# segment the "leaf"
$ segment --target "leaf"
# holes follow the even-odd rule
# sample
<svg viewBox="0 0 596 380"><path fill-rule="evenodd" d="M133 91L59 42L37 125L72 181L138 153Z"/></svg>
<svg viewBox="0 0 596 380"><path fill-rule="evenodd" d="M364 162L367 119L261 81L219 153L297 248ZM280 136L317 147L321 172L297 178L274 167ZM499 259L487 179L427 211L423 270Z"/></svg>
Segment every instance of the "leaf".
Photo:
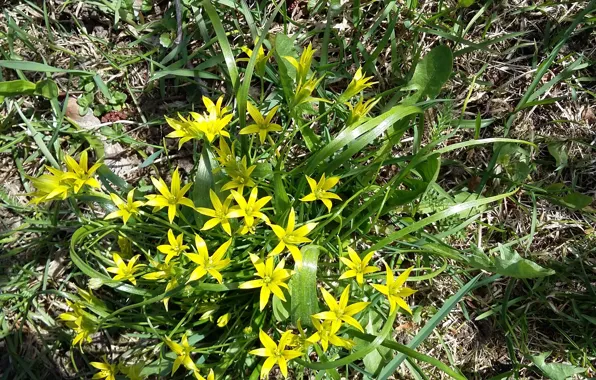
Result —
<svg viewBox="0 0 596 380"><path fill-rule="evenodd" d="M201 154L197 169L192 195L193 201L196 207L200 207L211 208L211 203L209 195L209 190L213 188L215 190L214 186L216 181L214 177L213 170L218 166L214 158L213 154L210 150L208 145L204 145ZM203 215L195 211L193 214L197 223L202 223L207 219Z"/></svg>
<svg viewBox="0 0 596 380"><path fill-rule="evenodd" d="M139 168L143 168L153 164L154 161L162 154L163 150L164 149L159 149L144 160L144 162L139 165Z"/></svg>
<svg viewBox="0 0 596 380"><path fill-rule="evenodd" d="M159 40L160 44L164 47L167 48L172 44L172 40L169 33L166 32L161 34Z"/></svg>
<svg viewBox="0 0 596 380"><path fill-rule="evenodd" d="M47 80L42 80L36 83L35 88L35 95L43 96L48 99L56 99L59 94L59 90L57 85L54 81L50 79L45 79Z"/></svg>
<svg viewBox="0 0 596 380"><path fill-rule="evenodd" d="M56 72L76 74L83 75L93 75L93 73L81 70L72 70L64 69L53 67L48 65L35 62L22 61L18 61L0 60L0 67L4 67L9 69L26 71L45 72L55 73Z"/></svg>
<svg viewBox="0 0 596 380"><path fill-rule="evenodd" d="M556 171L559 171L566 167L568 163L568 156L566 146L563 142L554 142L549 144L548 145L548 150L551 155L555 158L556 162L556 167L557 165Z"/></svg>
<svg viewBox="0 0 596 380"><path fill-rule="evenodd" d="M458 7L462 7L467 8L471 6L475 3L475 0L459 0L458 3Z"/></svg>
<svg viewBox="0 0 596 380"><path fill-rule="evenodd" d="M509 248L499 244L500 256L495 259L495 272L499 274L516 278L534 278L550 276L554 274L555 270L544 268L533 262L523 258L516 252Z"/></svg>
<svg viewBox="0 0 596 380"><path fill-rule="evenodd" d="M290 308L291 300L283 301L276 296L273 296L273 312L275 319L279 322L285 321L289 318L290 314Z"/></svg>
<svg viewBox="0 0 596 380"><path fill-rule="evenodd" d="M211 20L212 26L215 31L228 71L233 88L236 89L239 82L239 75L235 59L228 40L227 35L215 8L209 0L205 0L201 3L209 18Z"/></svg>
<svg viewBox="0 0 596 380"><path fill-rule="evenodd" d="M279 75L285 99L287 103L290 103L293 98L293 89L292 84L296 76L296 69L285 59L282 57L290 56L296 58L297 54L294 45L294 41L284 34L279 33L275 35L275 41L274 56L277 63Z"/></svg>
<svg viewBox="0 0 596 380"><path fill-rule="evenodd" d="M428 183L435 182L438 176L440 170L441 164L441 160L440 155L436 154L431 156L426 160L416 166L416 170L421 174L423 180Z"/></svg>
<svg viewBox="0 0 596 380"><path fill-rule="evenodd" d="M312 327L311 316L319 311L316 282L317 278L316 276L319 252L319 248L314 245L305 245L301 250L303 257L302 265L295 267L294 272L289 283L291 298L291 310L292 320L295 325L299 320L302 325Z"/></svg>
<svg viewBox="0 0 596 380"><path fill-rule="evenodd" d="M25 80L15 80L11 81L0 82L0 96L9 97L23 95L30 95L34 93L36 87L35 83Z"/></svg>
<svg viewBox="0 0 596 380"><path fill-rule="evenodd" d="M453 63L453 55L450 48L444 45L441 45L434 48L420 61L416 67L412 78L406 86L401 90L416 90L416 93L410 95L402 101L402 105L413 105L419 101L423 100L427 97L431 99L435 98L439 93L442 87L446 82L451 74Z"/></svg>
<svg viewBox="0 0 596 380"><path fill-rule="evenodd" d="M577 374L587 371L583 368L579 367L570 364L558 363L546 363L545 360L552 352L546 352L535 356L531 356L532 362L539 368L542 373L550 379L555 380L564 380L569 378Z"/></svg>
<svg viewBox="0 0 596 380"><path fill-rule="evenodd" d="M559 199L559 203L566 207L577 210L580 210L589 205L593 202L593 198L589 196L576 192L572 192L563 197Z"/></svg>
<svg viewBox="0 0 596 380"><path fill-rule="evenodd" d="M409 106L397 105L381 115L370 120L354 128L349 128L342 131L332 140L309 159L306 174L310 175L318 169L324 170L329 174L333 169L325 165L321 165L326 158L331 156L337 152L341 152L344 147L349 145L349 149L342 152L333 162L331 166L336 167L342 164L346 160L384 132L397 121L411 114L421 112L420 108Z"/></svg>

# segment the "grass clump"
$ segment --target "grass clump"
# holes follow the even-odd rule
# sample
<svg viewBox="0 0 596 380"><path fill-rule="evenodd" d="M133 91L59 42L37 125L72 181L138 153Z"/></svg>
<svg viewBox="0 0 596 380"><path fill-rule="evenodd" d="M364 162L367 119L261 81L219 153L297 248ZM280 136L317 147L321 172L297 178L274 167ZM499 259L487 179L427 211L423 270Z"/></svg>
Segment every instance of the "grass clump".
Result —
<svg viewBox="0 0 596 380"><path fill-rule="evenodd" d="M10 265L3 283L1 324L9 376L41 378L48 362L60 362L63 372L96 378L352 378L476 378L524 376L531 371L554 379L590 373L595 352L588 336L578 332L594 323L588 296L593 293L589 237L573 242L583 249L564 265L534 251L546 230L537 215L545 203L592 221L591 199L575 181L549 183L538 170L549 163L540 150L551 153L559 172L572 165L562 142L547 142L516 132L516 119L534 107L550 106L561 99L543 96L586 69L581 57L547 82L542 81L550 66L572 60L573 54L554 61L576 29L593 11L593 1L564 24L554 42L547 40L533 59L544 58L515 107L496 117L482 113L475 94L491 86L484 76L489 64L471 73L462 56L491 54L525 33L514 32L488 38L485 33L496 19L486 16L491 4L426 5L385 2L343 4L308 1L308 5L216 2L174 3L159 18L144 20L152 7L110 1L91 4L122 38L113 54L105 52L111 37L91 37L75 22L118 75L109 77L84 67L20 58L36 48L10 18L9 55L3 53L0 94L4 115L1 153L11 152L27 205L2 190L0 195L7 214L23 218L1 236L3 259L24 258ZM487 320L502 333L492 336L507 364L484 371L457 356L457 331L482 327ZM32 5L26 10L43 15L51 49L70 55L54 43L68 34L60 23L50 20L47 9ZM568 340L544 346L556 351L553 356L532 343L544 330L546 324ZM30 369L22 358L24 337L38 337L39 357ZM141 64L147 65L143 85L130 85ZM126 172L113 163L118 156L134 156ZM333 22L348 17L353 28L348 32ZM530 46L522 43L505 49L504 56ZM326 16L327 25L313 25L317 12ZM300 20L295 12L311 12L312 20ZM528 13L548 6L539 5L514 12ZM157 97L168 107L148 106ZM465 355L475 355L475 347L467 345ZM67 98L74 87L79 101ZM556 290L563 278L567 291Z"/></svg>

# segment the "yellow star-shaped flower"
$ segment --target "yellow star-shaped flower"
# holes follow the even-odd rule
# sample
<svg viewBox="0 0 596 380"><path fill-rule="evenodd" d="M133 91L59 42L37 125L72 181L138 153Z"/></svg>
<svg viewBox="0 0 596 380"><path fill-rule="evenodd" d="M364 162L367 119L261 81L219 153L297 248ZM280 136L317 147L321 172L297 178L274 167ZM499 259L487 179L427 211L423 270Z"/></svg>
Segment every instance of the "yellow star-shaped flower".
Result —
<svg viewBox="0 0 596 380"><path fill-rule="evenodd" d="M268 112L266 116L262 115L258 109L251 102L247 102L247 109L249 113L255 122L255 124L252 124L240 130L239 134L258 134L259 136L260 143L263 144L269 132L278 132L283 130L281 126L277 124L271 122L277 111L280 106L275 106Z"/></svg>
<svg viewBox="0 0 596 380"><path fill-rule="evenodd" d="M257 200L258 194L258 188L254 187L251 192L248 201L239 192L232 190L231 193L235 200L238 206L232 208L228 214L228 217L235 218L244 217L244 222L249 228L253 226L255 222L255 218L258 218L268 223L269 221L268 217L260 211L272 198L271 196L266 196Z"/></svg>
<svg viewBox="0 0 596 380"><path fill-rule="evenodd" d="M303 355L303 353L299 351L288 349L286 349L292 339L292 332L290 331L283 332L278 345L262 330L260 330L259 339L264 347L249 351L249 354L255 355L267 358L262 367L260 377L263 379L267 378L269 373L275 364L278 364L281 372L284 378L288 376L287 363L288 361Z"/></svg>
<svg viewBox="0 0 596 380"><path fill-rule="evenodd" d="M222 282L222 276L220 271L227 267L231 261L230 259L225 259L223 258L232 242L232 238L223 244L216 250L212 256L209 256L208 250L205 242L199 235L195 235L195 243L198 254L191 254L185 253L185 255L192 261L197 264L197 268L192 272L187 282L197 281L208 273L213 277L221 284Z"/></svg>
<svg viewBox="0 0 596 380"><path fill-rule="evenodd" d="M288 218L287 225L285 229L283 227L273 224L269 224L273 231L280 240L278 244L269 254L269 256L275 256L280 254L286 248L289 250L296 263L299 264L302 262L302 255L297 245L311 242L312 240L306 237L312 230L316 227L317 223L308 223L295 230L295 213L294 208L291 208Z"/></svg>
<svg viewBox="0 0 596 380"><path fill-rule="evenodd" d="M185 252L189 247L183 243L183 234L180 234L176 237L171 229L169 229L167 235L169 244L160 245L157 247L158 251L166 255L165 262L167 265L173 257L176 257Z"/></svg>
<svg viewBox="0 0 596 380"><path fill-rule="evenodd" d="M353 347L355 343L350 340L339 337L336 335L342 325L338 323L334 323L330 320L326 320L321 323L317 318L312 318L313 324L317 330L314 334L306 340L311 343L315 343L320 342L323 348L324 352L326 352L330 343L335 346L343 347L349 349Z"/></svg>
<svg viewBox="0 0 596 380"><path fill-rule="evenodd" d="M126 280L130 281L134 285L136 285L135 273L140 269L146 265L142 264L136 264L140 256L141 255L136 255L129 260L127 265L118 253L113 253L113 259L117 267L109 267L105 269L109 272L116 274L113 279L118 281L121 280Z"/></svg>
<svg viewBox="0 0 596 380"><path fill-rule="evenodd" d="M215 192L210 189L210 198L213 208L213 209L198 207L197 211L202 214L208 216L212 218L206 222L201 229L202 231L210 229L220 224L225 232L229 235L232 235L231 228L229 221L229 217L230 205L232 200L233 199L229 197L222 203Z"/></svg>
<svg viewBox="0 0 596 380"><path fill-rule="evenodd" d="M145 205L154 206L153 212L157 212L163 208L168 206L168 217L171 224L178 213L178 206L181 205L194 209L195 207L192 201L184 196L193 184L189 183L180 188L180 178L178 168L176 168L172 175L171 188L170 190L162 179L157 179L151 176L151 181L160 194L153 194L145 196L148 200Z"/></svg>
<svg viewBox="0 0 596 380"><path fill-rule="evenodd" d="M344 257L340 257L340 259L349 269L340 276L339 279L344 279L354 277L356 277L358 284L362 285L364 281L364 274L374 273L380 270L374 266L368 266L368 264L372 258L375 252L371 252L361 259L355 251L350 247L348 247L348 254L350 259Z"/></svg>
<svg viewBox="0 0 596 380"><path fill-rule="evenodd" d="M409 306L403 299L415 293L415 290L403 286L409 277L412 267L407 269L395 279L394 278L392 269L385 263L386 271L386 285L380 285L374 284L373 287L381 293L387 296L390 304L390 313L394 312L397 306L399 306L410 314L413 314Z"/></svg>
<svg viewBox="0 0 596 380"><path fill-rule="evenodd" d="M128 192L126 202L122 200L119 196L113 193L110 194L110 197L118 209L117 211L112 212L105 217L106 220L121 217L125 226L130 217L139 214L139 207L143 206L144 202L138 201L134 201L134 188Z"/></svg>
<svg viewBox="0 0 596 380"><path fill-rule="evenodd" d="M333 296L322 287L320 289L324 299L329 308L329 311L317 313L312 316L314 318L326 320L330 320L336 324L340 324L344 322L356 328L362 332L365 332L360 324L353 316L363 310L368 306L369 302L358 302L348 306L350 291L350 286L348 285L342 293L338 303Z"/></svg>
<svg viewBox="0 0 596 380"><path fill-rule="evenodd" d="M328 191L336 185L339 181L340 177L332 177L326 178L324 173L318 183L312 177L306 176L308 182L311 190L311 193L300 199L300 200L304 202L308 202L317 200L321 200L330 212L332 205L331 199L340 200L342 199L336 194Z"/></svg>
<svg viewBox="0 0 596 380"><path fill-rule="evenodd" d="M261 288L260 295L260 308L261 312L265 308L272 293L282 301L286 300L281 287L289 289L288 285L285 283L292 273L288 270L284 269L285 261L282 259L274 269L274 259L271 257L264 262L257 255L251 254L250 257L253 264L256 270L256 274L260 279L248 281L240 285L239 288L244 289Z"/></svg>
<svg viewBox="0 0 596 380"><path fill-rule="evenodd" d="M87 151L81 152L79 163L69 155L65 155L64 162L68 168L67 172L63 173L62 179L69 179L73 180L74 193L78 193L83 186L87 185L94 188L100 188L100 183L93 177L97 169L101 167L102 163L97 163L88 168L88 155Z"/></svg>

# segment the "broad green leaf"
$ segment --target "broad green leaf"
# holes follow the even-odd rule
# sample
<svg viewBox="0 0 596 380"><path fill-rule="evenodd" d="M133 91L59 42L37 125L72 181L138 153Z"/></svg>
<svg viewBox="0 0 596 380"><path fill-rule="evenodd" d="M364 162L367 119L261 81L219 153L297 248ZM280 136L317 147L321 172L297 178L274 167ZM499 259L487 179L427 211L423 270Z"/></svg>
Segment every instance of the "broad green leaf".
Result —
<svg viewBox="0 0 596 380"><path fill-rule="evenodd" d="M422 177L423 181L430 183L431 182L435 182L438 176L440 170L441 164L441 159L440 155L436 154L431 156L426 160L422 162L416 166L415 170L419 172Z"/></svg>
<svg viewBox="0 0 596 380"><path fill-rule="evenodd" d="M563 197L558 199L558 203L566 207L577 210L580 210L589 205L593 202L593 198L589 196L576 192L572 192Z"/></svg>
<svg viewBox="0 0 596 380"><path fill-rule="evenodd" d="M293 98L293 89L292 84L296 76L296 69L282 57L290 56L296 58L297 54L294 47L294 41L284 34L279 33L275 35L274 52L274 56L277 64L279 75L284 95L286 102L290 103Z"/></svg>
<svg viewBox="0 0 596 380"><path fill-rule="evenodd" d="M154 161L162 154L163 150L161 149L153 153L143 161L144 162L139 165L139 168L143 168L153 164Z"/></svg>
<svg viewBox="0 0 596 380"><path fill-rule="evenodd" d="M531 360L542 373L550 379L555 380L564 380L586 371L584 368L578 367L570 364L558 363L546 363L546 359L552 352L546 352L535 356L531 356Z"/></svg>
<svg viewBox="0 0 596 380"><path fill-rule="evenodd" d="M11 81L0 82L0 96L9 97L23 95L31 95L35 92L36 84L32 82L25 80L15 80Z"/></svg>
<svg viewBox="0 0 596 380"><path fill-rule="evenodd" d="M276 171L273 176L273 180L274 192L275 195L273 199L273 203L275 207L275 209L281 211L288 210L290 205L290 201L287 193L284 186L282 176L280 172Z"/></svg>
<svg viewBox="0 0 596 380"><path fill-rule="evenodd" d="M535 278L553 275L555 271L551 269L546 269L535 263L521 257L518 253L507 247L500 245L499 248L500 252L500 256L495 258L495 272L502 275L517 278Z"/></svg>
<svg viewBox="0 0 596 380"><path fill-rule="evenodd" d="M319 248L314 245L306 245L301 250L303 257L302 265L296 265L294 272L289 283L291 298L291 310L292 320L295 325L299 320L303 326L312 326L311 316L319 311L318 304L317 289L316 285L317 281L316 273L318 264Z"/></svg>
<svg viewBox="0 0 596 380"><path fill-rule="evenodd" d="M434 48L420 61L416 67L412 78L406 86L401 90L405 91L410 90L415 90L415 92L407 97L402 101L402 105L412 105L420 101L426 100L426 97L433 99L438 95L442 87L450 77L452 71L453 61L453 55L450 48L444 45L441 45Z"/></svg>
<svg viewBox="0 0 596 380"><path fill-rule="evenodd" d="M209 190L212 189L217 192L215 186L216 181L215 178L214 170L217 166L217 163L208 145L204 144L203 147L198 165L192 192L192 198L196 207L201 207L210 208L212 207L209 195ZM197 212L193 212L193 214L197 223L202 223L208 218Z"/></svg>
<svg viewBox="0 0 596 380"><path fill-rule="evenodd" d="M59 91L58 87L54 81L50 79L46 79L40 81L36 83L35 91L35 95L43 96L48 99L54 99L58 97Z"/></svg>

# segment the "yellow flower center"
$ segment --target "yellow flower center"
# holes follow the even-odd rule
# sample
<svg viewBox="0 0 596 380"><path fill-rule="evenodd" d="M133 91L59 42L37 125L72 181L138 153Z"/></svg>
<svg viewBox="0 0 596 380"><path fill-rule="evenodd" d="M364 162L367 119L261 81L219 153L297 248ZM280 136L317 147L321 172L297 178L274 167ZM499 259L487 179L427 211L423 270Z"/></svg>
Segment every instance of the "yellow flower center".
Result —
<svg viewBox="0 0 596 380"><path fill-rule="evenodd" d="M252 215L254 211L252 207L248 206L250 207L247 207L245 211L247 215Z"/></svg>
<svg viewBox="0 0 596 380"><path fill-rule="evenodd" d="M175 205L177 202L177 197L173 195L171 195L168 199L168 203L172 205Z"/></svg>
<svg viewBox="0 0 596 380"><path fill-rule="evenodd" d="M343 317L344 313L344 309L342 308L338 309L335 312L337 319L341 319Z"/></svg>
<svg viewBox="0 0 596 380"><path fill-rule="evenodd" d="M269 276L264 276L262 282L263 280L263 283L267 285L271 283L272 281L271 277Z"/></svg>

